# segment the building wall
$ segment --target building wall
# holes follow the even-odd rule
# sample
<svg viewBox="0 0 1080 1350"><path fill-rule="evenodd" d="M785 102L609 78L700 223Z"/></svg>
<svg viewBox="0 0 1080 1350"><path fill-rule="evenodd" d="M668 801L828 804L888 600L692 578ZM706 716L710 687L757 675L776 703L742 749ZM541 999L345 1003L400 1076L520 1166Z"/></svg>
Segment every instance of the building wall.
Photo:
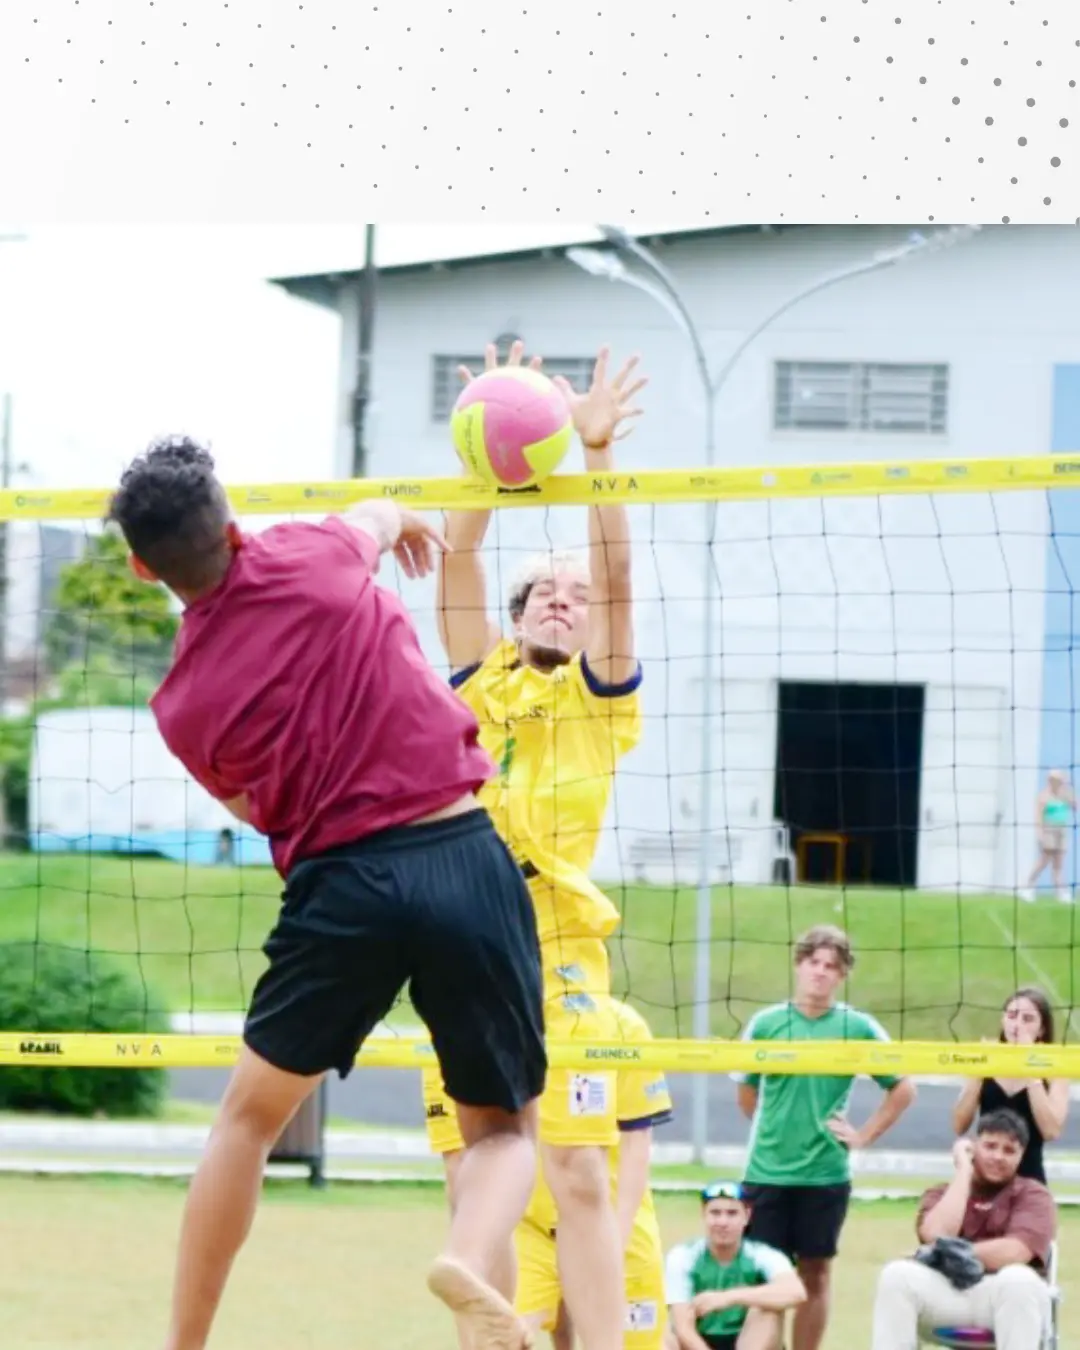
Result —
<svg viewBox="0 0 1080 1350"><path fill-rule="evenodd" d="M713 779L708 822L743 840L735 874L759 875L768 844L775 748L775 679L914 681L931 686L923 759L919 882L943 887L1013 886L1027 865L1042 723L1046 494L1005 493L719 505L712 559L720 592L711 644L701 630L705 521L700 507L634 508L638 643L645 666L646 734L625 768L597 870L607 877L625 870L629 841L650 831L701 831L701 667L706 645L714 652ZM759 337L722 392L718 417L721 462L736 465L1042 454L1050 447L1054 364L1080 361L1080 334L1065 322L1080 300L1080 237L1068 228L989 229L968 244L835 286L795 308ZM476 352L497 333L520 332L532 351L559 357L587 355L608 341L618 357L637 351L651 380L642 424L620 450L621 466L631 469L702 463L701 398L686 343L662 310L634 290L587 277L562 259L385 277L381 285L374 365L373 476L445 474L456 466L445 426L430 421L431 356ZM904 238L900 230L852 227L735 236L670 246L663 256L694 309L715 369L747 330L801 286ZM943 436L853 435L771 430L771 367L778 359L948 363L950 370L950 425ZM583 509L498 512L487 553L493 591L505 593L508 575L526 551L584 539ZM437 660L432 590L408 589L427 648Z"/></svg>

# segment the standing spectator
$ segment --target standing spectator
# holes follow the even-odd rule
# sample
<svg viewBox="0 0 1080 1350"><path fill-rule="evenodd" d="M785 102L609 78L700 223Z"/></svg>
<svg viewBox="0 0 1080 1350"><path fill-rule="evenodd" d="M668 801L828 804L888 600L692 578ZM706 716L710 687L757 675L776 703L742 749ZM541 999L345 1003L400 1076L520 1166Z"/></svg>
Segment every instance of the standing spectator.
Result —
<svg viewBox="0 0 1080 1350"><path fill-rule="evenodd" d="M1018 1175L1046 1184L1043 1150L1044 1141L1059 1139L1068 1116L1070 1084L1068 1080L1010 1079L967 1079L953 1111L953 1126L957 1135L966 1134L974 1119L1007 1108L1022 1119L1028 1129L1028 1139L1018 1170ZM1028 1045L1050 1043L1054 1038L1053 1012L1047 995L1038 987L1026 986L1015 991L1004 1006L999 1040L1003 1043Z"/></svg>
<svg viewBox="0 0 1080 1350"><path fill-rule="evenodd" d="M916 1350L921 1330L948 1327L992 1330L997 1350L1038 1350L1051 1316L1051 1295L1043 1277L1056 1231L1056 1210L1050 1194L1042 1183L1017 1175L1027 1138L1026 1126L1015 1114L1004 1109L979 1119L976 1142L959 1140L953 1150L955 1174L948 1186L937 1186L925 1192L915 1226L922 1247L917 1257L890 1262L880 1275L874 1309L871 1350Z"/></svg>
<svg viewBox="0 0 1080 1350"><path fill-rule="evenodd" d="M665 1267L666 1296L671 1316L671 1331L664 1345L681 1350L779 1350L782 1343L783 1313L806 1300L806 1291L788 1256L745 1236L751 1213L739 1183L717 1182L702 1190L704 1237L678 1245L669 1252Z"/></svg>
<svg viewBox="0 0 1080 1350"><path fill-rule="evenodd" d="M916 1089L909 1079L883 1075L874 1078L887 1095L871 1117L858 1129L845 1118L854 1082L853 1075L738 1075L740 1108L753 1120L745 1176L745 1192L752 1209L750 1236L794 1258L808 1298L795 1312L792 1350L819 1350L827 1324L831 1265L836 1253L851 1194L850 1149L864 1149L885 1133L914 1101ZM836 991L856 963L849 937L837 927L822 924L802 935L795 948L795 999L760 1011L748 1022L743 1039L757 1041L888 1041L888 1035L873 1017L836 1001Z"/></svg>
<svg viewBox="0 0 1080 1350"><path fill-rule="evenodd" d="M1046 786L1036 798L1036 829L1039 851L1038 859L1021 894L1026 901L1035 901L1034 886L1045 868L1049 865L1057 898L1064 903L1071 903L1072 897L1064 883L1064 865L1067 848L1067 831L1073 820L1076 807L1076 798L1063 770L1055 769L1048 773Z"/></svg>

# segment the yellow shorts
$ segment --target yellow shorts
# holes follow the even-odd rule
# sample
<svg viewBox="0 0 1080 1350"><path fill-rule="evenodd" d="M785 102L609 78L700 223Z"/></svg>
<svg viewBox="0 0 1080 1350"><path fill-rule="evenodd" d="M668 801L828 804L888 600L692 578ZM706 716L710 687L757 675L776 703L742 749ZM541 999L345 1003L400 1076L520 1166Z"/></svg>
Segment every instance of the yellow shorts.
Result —
<svg viewBox="0 0 1080 1350"><path fill-rule="evenodd" d="M655 1212L638 1216L625 1258L626 1317L624 1345L628 1350L660 1350L667 1320L663 1274L663 1255ZM518 1282L515 1307L521 1317L541 1316L541 1330L550 1332L554 1328L562 1295L557 1267L556 1244L553 1232L526 1221L517 1228L514 1239L518 1266Z"/></svg>
<svg viewBox="0 0 1080 1350"><path fill-rule="evenodd" d="M616 1088L617 1076L613 1070L582 1071L551 1068L539 1104L539 1134L542 1142L558 1147L615 1146L618 1141ZM552 1040L619 1041L623 1030L606 997L578 993L548 1002L545 1009L545 1031ZM423 1071L423 1097L429 1146L435 1154L451 1153L465 1147L458 1126L455 1104L444 1093L438 1068Z"/></svg>

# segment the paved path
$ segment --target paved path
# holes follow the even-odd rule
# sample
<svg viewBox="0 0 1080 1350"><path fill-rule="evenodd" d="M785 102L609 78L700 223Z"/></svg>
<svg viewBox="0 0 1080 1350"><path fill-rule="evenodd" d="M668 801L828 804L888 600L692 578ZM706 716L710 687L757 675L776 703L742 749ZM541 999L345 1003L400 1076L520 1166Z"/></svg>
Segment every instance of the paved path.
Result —
<svg viewBox="0 0 1080 1350"><path fill-rule="evenodd" d="M331 1075L329 1090L329 1110L334 1116L386 1129L421 1128L423 1124L419 1073L413 1070L360 1069L343 1082ZM887 1136L887 1148L898 1150L948 1151L954 1142L948 1118L958 1089L955 1083L920 1083L918 1100ZM736 1106L734 1084L724 1075L709 1076L709 1143L718 1146L744 1145L748 1125ZM171 1074L173 1096L194 1101L217 1102L228 1074L221 1070L177 1070ZM676 1109L675 1121L661 1132L665 1141L682 1142L689 1139L691 1079L686 1075L674 1075L669 1079ZM860 1080L856 1085L850 1116L859 1123L871 1113L880 1091L872 1084ZM1080 1151L1080 1102L1075 1103L1060 1148Z"/></svg>

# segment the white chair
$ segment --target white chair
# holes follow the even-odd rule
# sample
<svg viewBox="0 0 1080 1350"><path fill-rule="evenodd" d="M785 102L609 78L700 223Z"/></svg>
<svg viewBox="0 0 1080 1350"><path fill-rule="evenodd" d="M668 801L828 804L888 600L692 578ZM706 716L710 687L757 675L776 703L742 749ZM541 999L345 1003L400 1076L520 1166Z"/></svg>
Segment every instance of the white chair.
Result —
<svg viewBox="0 0 1080 1350"><path fill-rule="evenodd" d="M983 1328L961 1327L937 1328L923 1335L926 1343L933 1346L944 1347L948 1350L994 1350L995 1340L992 1330ZM1032 1347L1032 1350L1058 1350L1058 1326L1061 1292L1058 1283L1058 1247L1056 1242L1051 1245L1046 1276L1051 1300L1051 1313L1050 1324L1039 1347Z"/></svg>

